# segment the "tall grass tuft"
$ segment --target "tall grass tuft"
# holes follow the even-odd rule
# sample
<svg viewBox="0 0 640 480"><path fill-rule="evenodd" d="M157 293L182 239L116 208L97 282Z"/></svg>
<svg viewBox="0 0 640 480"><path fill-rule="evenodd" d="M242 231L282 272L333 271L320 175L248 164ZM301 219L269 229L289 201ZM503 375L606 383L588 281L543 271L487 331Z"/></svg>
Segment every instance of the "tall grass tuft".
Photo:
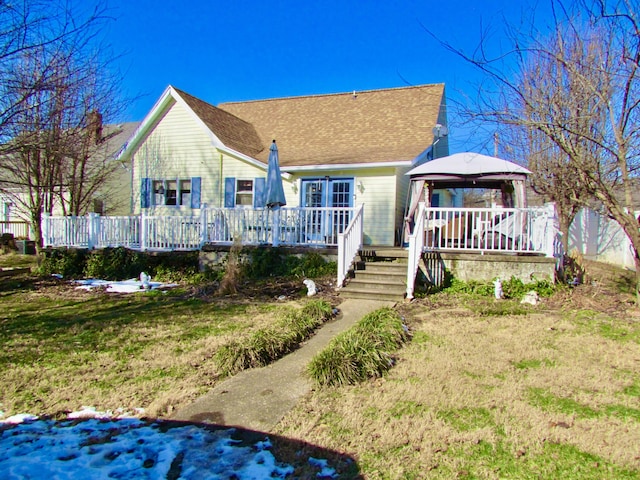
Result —
<svg viewBox="0 0 640 480"><path fill-rule="evenodd" d="M242 250L242 244L240 236L236 235L227 257L223 276L220 284L219 291L222 295L233 295L237 293L238 288L242 275L242 265L240 257L240 254Z"/></svg>
<svg viewBox="0 0 640 480"><path fill-rule="evenodd" d="M383 308L367 315L357 325L333 339L327 347L313 358L307 368L308 375L319 385L324 386L354 384L375 377L382 376L394 363L393 354L408 338L408 334L399 314L390 308Z"/></svg>
<svg viewBox="0 0 640 480"><path fill-rule="evenodd" d="M256 331L248 337L229 342L217 350L214 358L219 371L224 375L234 374L245 369L264 366L274 361L295 349L301 342L305 340L321 325L331 317L332 309L330 303L320 300L310 302L301 309L294 309L288 310L281 314L277 322L270 326Z"/></svg>

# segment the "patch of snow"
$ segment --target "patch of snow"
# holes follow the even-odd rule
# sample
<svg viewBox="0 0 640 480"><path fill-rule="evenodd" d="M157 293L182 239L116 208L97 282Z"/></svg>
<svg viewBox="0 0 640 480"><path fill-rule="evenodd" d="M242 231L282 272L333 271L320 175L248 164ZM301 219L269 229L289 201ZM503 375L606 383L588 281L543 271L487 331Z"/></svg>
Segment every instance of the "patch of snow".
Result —
<svg viewBox="0 0 640 480"><path fill-rule="evenodd" d="M179 284L171 283L166 284L161 282L154 282L150 281L150 277L146 276L143 281L134 278L122 281L109 281L98 279L93 279L77 280L73 283L77 284L76 289L91 290L98 287L106 287L106 292L113 293L132 293L149 290L165 289L177 287Z"/></svg>
<svg viewBox="0 0 640 480"><path fill-rule="evenodd" d="M145 479L166 478L170 470L182 479L201 479L234 478L241 480L273 478L282 479L294 472L293 466L278 462L269 450L271 446L269 439L247 446L232 438L235 429L211 430L194 425L176 426L163 425L159 422L148 422L135 418L108 420L96 418L63 421L35 420L34 416L21 416L21 422L10 425L6 423L0 432L0 470L2 478L7 480L29 478L40 479L63 478L103 479L108 478ZM80 411L100 413L86 406Z"/></svg>
<svg viewBox="0 0 640 480"><path fill-rule="evenodd" d="M337 476L336 470L328 466L328 461L325 459L317 459L313 457L309 457L308 461L311 466L322 469L315 476L325 478L327 477L332 478L336 478Z"/></svg>
<svg viewBox="0 0 640 480"><path fill-rule="evenodd" d="M26 422L27 422L39 419L37 416L29 414L17 414L4 419L0 420L0 423L17 425Z"/></svg>

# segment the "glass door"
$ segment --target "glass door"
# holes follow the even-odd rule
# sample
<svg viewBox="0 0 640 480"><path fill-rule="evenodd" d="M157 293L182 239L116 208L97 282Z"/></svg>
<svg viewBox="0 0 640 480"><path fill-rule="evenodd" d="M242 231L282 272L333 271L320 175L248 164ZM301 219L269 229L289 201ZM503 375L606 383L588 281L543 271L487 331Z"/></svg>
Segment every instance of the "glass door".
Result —
<svg viewBox="0 0 640 480"><path fill-rule="evenodd" d="M305 225L307 241L318 243L330 243L335 244L337 240L337 234L343 232L350 220L351 214L350 209L353 205L353 197L354 179L333 179L328 177L320 179L314 179L302 180L301 197L301 206L310 209L306 212Z"/></svg>

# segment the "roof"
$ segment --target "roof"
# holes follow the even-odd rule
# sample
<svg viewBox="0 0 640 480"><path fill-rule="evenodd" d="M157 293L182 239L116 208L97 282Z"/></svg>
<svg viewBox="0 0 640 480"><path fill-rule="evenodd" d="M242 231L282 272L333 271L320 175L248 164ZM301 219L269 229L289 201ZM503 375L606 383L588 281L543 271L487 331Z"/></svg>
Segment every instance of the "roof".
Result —
<svg viewBox="0 0 640 480"><path fill-rule="evenodd" d="M174 89L191 109L220 140L228 147L255 158L261 151L266 150L268 155L268 147L270 143L263 142L252 124L235 116L230 113L201 100L185 92L173 87Z"/></svg>
<svg viewBox="0 0 640 480"><path fill-rule="evenodd" d="M439 118L444 118L444 84L426 85L345 93L284 98L256 101L223 103L218 105L218 110L223 110L253 126L262 141L263 149L256 153L256 140L253 132L238 134L236 147L228 146L266 163L268 159L268 147L272 139L277 139L281 166L299 166L385 163L400 161L412 161L432 144L433 138L432 130ZM217 136L221 133L213 130Z"/></svg>
<svg viewBox="0 0 640 480"><path fill-rule="evenodd" d="M532 172L521 165L502 159L471 152L463 152L435 159L422 164L407 172L410 177L428 180L446 180L468 178L480 179L484 178L491 179L505 179L524 178Z"/></svg>
<svg viewBox="0 0 640 480"><path fill-rule="evenodd" d="M121 150L126 147L127 140L132 136L137 128L140 124L140 122L125 122L127 123L115 124L108 124L104 125L102 134L103 138L103 142L100 149L99 148L100 155L107 155L114 158L118 156Z"/></svg>

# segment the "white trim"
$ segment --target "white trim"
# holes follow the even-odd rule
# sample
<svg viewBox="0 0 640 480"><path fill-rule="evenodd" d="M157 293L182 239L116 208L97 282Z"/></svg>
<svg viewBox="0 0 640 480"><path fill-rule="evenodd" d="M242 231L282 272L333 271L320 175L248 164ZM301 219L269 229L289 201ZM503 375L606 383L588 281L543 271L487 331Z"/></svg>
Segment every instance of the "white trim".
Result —
<svg viewBox="0 0 640 480"><path fill-rule="evenodd" d="M359 169L368 168L378 168L401 167L410 167L413 161L405 160L400 161L371 163L338 164L328 165L328 164L305 166L280 166L281 170L285 170L289 172L322 171L337 170Z"/></svg>
<svg viewBox="0 0 640 480"><path fill-rule="evenodd" d="M252 165L262 169L266 172L268 168L268 164L262 162L239 152L223 145L224 146L218 146L216 147L219 152L228 154L229 155L235 157ZM292 175L289 173L281 171L281 176L287 180L291 179ZM281 170L283 168L281 165Z"/></svg>
<svg viewBox="0 0 640 480"><path fill-rule="evenodd" d="M149 130L155 126L161 115L171 104L171 100L185 108L188 113L193 119L205 132L209 137L213 146L216 147L225 146L220 140L207 126L202 120L188 105L170 84L162 94L129 139L125 143L126 146L115 156L119 160L130 155L130 153L137 148Z"/></svg>
<svg viewBox="0 0 640 480"><path fill-rule="evenodd" d="M136 148L146 133L155 123L160 113L169 105L169 101L174 97L171 94L171 86L168 86L131 136L125 143L125 147L119 151L116 157L117 160L121 160L123 157L128 156L130 152Z"/></svg>

